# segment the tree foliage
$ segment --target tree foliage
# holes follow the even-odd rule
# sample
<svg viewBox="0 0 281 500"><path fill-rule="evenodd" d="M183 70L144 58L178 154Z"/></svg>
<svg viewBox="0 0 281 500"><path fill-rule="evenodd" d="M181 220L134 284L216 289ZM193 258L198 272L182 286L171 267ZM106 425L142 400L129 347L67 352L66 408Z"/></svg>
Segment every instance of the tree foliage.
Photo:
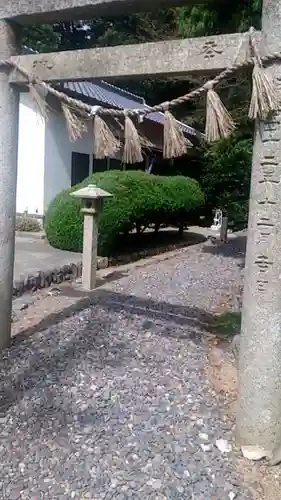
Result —
<svg viewBox="0 0 281 500"><path fill-rule="evenodd" d="M28 45L35 50L42 52L50 50L63 50L134 43L174 38L202 36L247 30L251 26L260 29L261 9L262 0L228 0L227 9L225 0L210 0L205 4L198 6L162 9L149 13L98 18L86 22L80 21L75 21L57 24L53 26L49 25L28 27L24 29L24 43Z"/></svg>
<svg viewBox="0 0 281 500"><path fill-rule="evenodd" d="M185 37L215 35L215 34L246 31L250 26L254 26L256 29L260 29L261 9L262 0L241 0L237 2L237 0L228 0L227 7L225 0L210 0L207 4L200 6L185 7L178 9L178 25L180 35Z"/></svg>
<svg viewBox="0 0 281 500"><path fill-rule="evenodd" d="M224 140L219 141L208 146L204 146L201 153L200 172L198 176L205 195L205 202L204 214L210 223L213 211L216 207L222 209L229 219L230 225L235 229L239 229L245 226L247 222L248 212L248 204L251 175L252 137L251 129L248 123L244 123L235 134Z"/></svg>
<svg viewBox="0 0 281 500"><path fill-rule="evenodd" d="M23 29L22 42L23 45L29 47L29 48L39 52L47 52L54 51L59 49L60 43L60 39L54 27L50 25L38 25L40 26L26 27Z"/></svg>

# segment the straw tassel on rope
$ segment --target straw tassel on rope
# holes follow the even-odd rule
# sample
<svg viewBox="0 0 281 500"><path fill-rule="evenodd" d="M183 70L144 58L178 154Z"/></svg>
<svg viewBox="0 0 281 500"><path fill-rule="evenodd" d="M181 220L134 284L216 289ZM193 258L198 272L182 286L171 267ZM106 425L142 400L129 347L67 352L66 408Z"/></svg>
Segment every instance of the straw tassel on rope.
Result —
<svg viewBox="0 0 281 500"><path fill-rule="evenodd" d="M255 62L252 77L252 93L250 106L248 115L250 119L255 119L266 120L269 116L273 112L277 111L278 107L278 99L276 87L273 80L272 76L266 71L261 62L258 58L255 58Z"/></svg>
<svg viewBox="0 0 281 500"><path fill-rule="evenodd" d="M114 158L119 150L121 146L120 140L115 136L113 132L105 121L97 112L98 108L94 107L92 113L94 116L93 128L94 138L94 157L97 159L103 159L107 157Z"/></svg>
<svg viewBox="0 0 281 500"><path fill-rule="evenodd" d="M163 150L163 157L167 159L175 158L182 156L186 153L188 148L192 147L192 143L186 138L180 126L177 122L172 114L166 109L164 120L164 127Z"/></svg>
<svg viewBox="0 0 281 500"><path fill-rule="evenodd" d="M63 103L62 104L62 108L66 122L67 127L69 135L70 141L74 142L78 139L82 139L83 135L87 130L87 126L83 118L77 115L77 113L70 108L67 104Z"/></svg>
<svg viewBox="0 0 281 500"><path fill-rule="evenodd" d="M250 119L256 119L265 120L278 109L278 99L277 90L271 72L267 71L263 66L259 48L256 39L256 31L252 26L249 31L249 47L253 58L254 66L252 76L252 93L250 106L248 115Z"/></svg>
<svg viewBox="0 0 281 500"><path fill-rule="evenodd" d="M35 102L39 112L43 119L47 120L48 118L48 108L46 100L46 92L44 88L37 83L31 80L28 86L30 95L31 95L33 101Z"/></svg>
<svg viewBox="0 0 281 500"><path fill-rule="evenodd" d="M142 148L141 141L137 130L133 122L125 111L125 131L124 129L125 139L123 155L123 162L129 164L140 163L143 161Z"/></svg>
<svg viewBox="0 0 281 500"><path fill-rule="evenodd" d="M205 134L207 142L212 142L220 139L228 137L232 133L235 128L235 124L231 116L223 104L218 95L213 88L213 83L214 82L210 81L205 84L205 88L207 89L207 100L206 119Z"/></svg>

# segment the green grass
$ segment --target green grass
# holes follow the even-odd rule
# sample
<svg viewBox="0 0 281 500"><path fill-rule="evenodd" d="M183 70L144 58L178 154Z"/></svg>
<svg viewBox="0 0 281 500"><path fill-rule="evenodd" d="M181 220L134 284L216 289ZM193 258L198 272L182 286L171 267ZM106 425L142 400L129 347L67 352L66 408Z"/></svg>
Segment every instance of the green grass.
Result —
<svg viewBox="0 0 281 500"><path fill-rule="evenodd" d="M227 312L221 314L216 317L212 326L212 330L218 337L227 338L232 337L240 332L241 322L241 312Z"/></svg>

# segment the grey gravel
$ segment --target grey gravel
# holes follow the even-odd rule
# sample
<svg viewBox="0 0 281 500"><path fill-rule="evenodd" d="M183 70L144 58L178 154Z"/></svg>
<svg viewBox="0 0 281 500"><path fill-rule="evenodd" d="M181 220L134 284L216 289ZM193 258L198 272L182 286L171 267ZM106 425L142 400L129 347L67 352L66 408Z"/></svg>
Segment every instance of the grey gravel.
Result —
<svg viewBox="0 0 281 500"><path fill-rule="evenodd" d="M222 421L223 406L204 376L203 369L207 362L208 343L205 323L223 296L231 297L241 283L240 254L228 247L229 256L220 253L225 251L207 244L180 251L171 259L133 270L130 274L97 290L95 305L55 326L37 334L1 353L0 368L1 379L0 430L0 499L38 499L124 500L229 499L229 493L234 492L238 500L254 498L236 470L234 453L222 454L215 445L217 439L231 436L231 425ZM202 444L208 446L208 451L202 450Z"/></svg>

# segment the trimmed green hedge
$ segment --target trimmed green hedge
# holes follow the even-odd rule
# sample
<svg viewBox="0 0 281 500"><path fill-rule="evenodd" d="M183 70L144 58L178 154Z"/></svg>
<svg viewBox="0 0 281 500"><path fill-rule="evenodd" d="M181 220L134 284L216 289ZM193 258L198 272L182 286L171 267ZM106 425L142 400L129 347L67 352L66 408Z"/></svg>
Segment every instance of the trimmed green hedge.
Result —
<svg viewBox="0 0 281 500"><path fill-rule="evenodd" d="M51 202L46 215L45 228L47 239L52 246L65 250L76 251L81 251L83 238L83 218L80 212L80 202L68 194L81 187L90 184L95 184L111 193L114 197L105 201L104 210L99 219L99 255L113 255L116 242L123 234L127 234L134 229L140 230L152 224L158 226L163 225L171 225L181 228L187 226L191 221L198 208L204 203L204 197L197 181L183 176L166 177L154 176L141 171L108 171L94 174L87 178L84 182L61 193Z"/></svg>

